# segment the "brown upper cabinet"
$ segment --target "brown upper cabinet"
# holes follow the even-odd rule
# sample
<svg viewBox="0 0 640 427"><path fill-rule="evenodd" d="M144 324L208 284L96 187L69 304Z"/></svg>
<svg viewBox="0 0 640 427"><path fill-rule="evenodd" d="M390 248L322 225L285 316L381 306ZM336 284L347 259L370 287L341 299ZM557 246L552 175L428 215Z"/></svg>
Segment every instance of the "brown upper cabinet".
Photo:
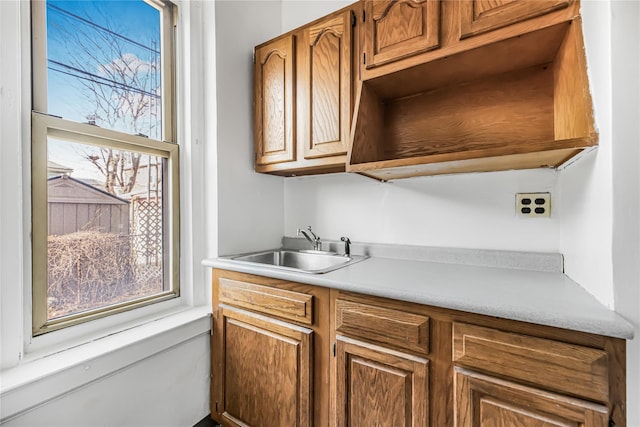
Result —
<svg viewBox="0 0 640 427"><path fill-rule="evenodd" d="M363 63L367 69L420 53L428 51L439 47L440 21L440 1L426 0L389 0L385 1L369 1L365 2L363 19L365 23L364 28Z"/></svg>
<svg viewBox="0 0 640 427"><path fill-rule="evenodd" d="M300 138L304 146L304 158L313 158L343 154L347 153L352 107L352 79L353 75L352 56L352 11L347 11L305 28L301 34L299 86L300 90L299 109L306 119L300 121Z"/></svg>
<svg viewBox="0 0 640 427"><path fill-rule="evenodd" d="M583 151L597 145L579 11L578 1L494 1L462 0L433 2L440 5L440 43L438 48L410 56L401 55L373 69L362 64L347 171L358 173L382 180L450 173L491 171L559 166ZM363 46L371 45L375 33L364 31ZM372 22L364 26L371 29Z"/></svg>
<svg viewBox="0 0 640 427"><path fill-rule="evenodd" d="M381 180L436 174L558 167L584 151L598 145L593 115L578 0L363 0L256 48L256 171L288 176L343 171L354 172ZM269 62L272 44L283 44L276 52L295 51L295 58L279 53ZM293 85L289 85L288 65L294 70Z"/></svg>
<svg viewBox="0 0 640 427"><path fill-rule="evenodd" d="M279 42L268 42L256 48L255 81L255 122L256 170L285 176L344 171L350 136L351 120L354 103L354 56L357 51L354 47L354 32L356 14L361 6L357 4L352 7L343 9L285 35L285 41L294 40L286 46L292 48L292 59L291 86L286 85L280 71L287 70L284 59L272 73L276 78L268 78L260 61L263 51L273 49L272 44ZM277 109L286 110L292 107L292 116L290 120ZM277 153L268 152L265 162L265 148L276 147ZM266 115L270 106L276 108L270 115ZM272 99L266 98L264 94L272 94ZM277 143L268 144L273 138Z"/></svg>
<svg viewBox="0 0 640 427"><path fill-rule="evenodd" d="M265 165L294 160L296 155L295 144L295 100L294 71L295 61L294 54L295 38L290 35L278 39L258 47L255 52L254 83L254 113L255 117L254 136L256 152L256 165Z"/></svg>

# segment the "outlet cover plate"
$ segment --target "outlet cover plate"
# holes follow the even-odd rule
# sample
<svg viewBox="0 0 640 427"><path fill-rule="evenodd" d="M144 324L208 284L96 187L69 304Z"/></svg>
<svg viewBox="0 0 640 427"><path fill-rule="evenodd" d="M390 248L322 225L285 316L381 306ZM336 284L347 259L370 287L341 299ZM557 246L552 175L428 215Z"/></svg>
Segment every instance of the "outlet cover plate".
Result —
<svg viewBox="0 0 640 427"><path fill-rule="evenodd" d="M516 193L516 214L518 217L529 218L549 218L551 211L551 195L548 193Z"/></svg>

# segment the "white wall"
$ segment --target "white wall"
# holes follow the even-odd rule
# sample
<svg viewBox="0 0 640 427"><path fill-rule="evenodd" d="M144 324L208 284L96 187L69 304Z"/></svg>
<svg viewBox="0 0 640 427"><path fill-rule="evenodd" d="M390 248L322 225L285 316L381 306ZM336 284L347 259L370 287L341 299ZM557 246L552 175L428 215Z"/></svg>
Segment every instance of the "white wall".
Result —
<svg viewBox="0 0 640 427"><path fill-rule="evenodd" d="M210 379L208 374L210 365L209 334L205 333L177 346L85 385L3 424L7 427L60 427L121 426L142 427L146 426L167 427L192 427L209 413L208 402Z"/></svg>
<svg viewBox="0 0 640 427"><path fill-rule="evenodd" d="M552 218L521 219L515 216L515 192L551 192L553 206L556 181L556 172L539 170L454 175L419 178L382 183L356 175L342 174L320 177L305 177L285 180L285 234L293 236L297 227L312 225L322 238L335 239L347 234L353 241L420 245L429 246L558 252L558 218L552 207Z"/></svg>
<svg viewBox="0 0 640 427"><path fill-rule="evenodd" d="M217 68L216 72L218 113L217 121L218 168L218 254L231 254L279 247L283 231L283 189L282 178L253 172L254 157L253 142L253 79L252 50L254 46L281 34L281 1L216 1L216 32L217 36L216 57Z"/></svg>
<svg viewBox="0 0 640 427"><path fill-rule="evenodd" d="M22 334L15 333L16 325L21 325L23 300L21 286L8 286L3 284L20 284L23 280L22 255L23 249L22 238L23 234L22 185L22 149L21 142L22 98L21 93L22 83L20 70L21 52L18 23L20 19L20 6L18 1L0 3L0 79L0 286L0 302L3 306L0 315L0 370L16 363L22 347Z"/></svg>
<svg viewBox="0 0 640 427"><path fill-rule="evenodd" d="M612 199L612 104L611 49L611 22L610 1L584 1L582 5L583 26L589 78L594 105L596 124L599 135L599 149L587 158L568 167L561 173L559 185L560 199L560 248L565 257L565 272L589 291L604 304L613 308L612 235L612 216L613 212Z"/></svg>
<svg viewBox="0 0 640 427"><path fill-rule="evenodd" d="M613 173L613 287L615 309L635 325L637 337L627 345L628 422L629 426L640 426L640 332L640 119L640 1L616 1L611 3L612 89L612 138L614 142L612 155Z"/></svg>
<svg viewBox="0 0 640 427"><path fill-rule="evenodd" d="M640 2L615 0L610 2L582 1L582 14L589 75L599 135L599 148L597 154L566 169L560 174L561 252L565 255L565 272L599 299L604 304L616 310L636 326L636 335L640 334L640 166L640 34ZM627 366L628 426L640 427L640 338L627 342Z"/></svg>

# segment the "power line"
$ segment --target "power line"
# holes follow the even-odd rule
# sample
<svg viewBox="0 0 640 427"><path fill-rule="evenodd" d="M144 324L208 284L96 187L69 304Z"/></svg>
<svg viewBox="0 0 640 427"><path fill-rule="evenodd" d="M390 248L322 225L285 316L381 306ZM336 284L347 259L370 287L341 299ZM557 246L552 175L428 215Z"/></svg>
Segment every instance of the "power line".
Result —
<svg viewBox="0 0 640 427"><path fill-rule="evenodd" d="M120 82L100 76L72 66L50 59L47 61L52 64L80 74L75 74L69 71L60 70L48 65L49 70L57 72L84 80L114 88L122 88L137 93L160 99L162 99L160 95Z"/></svg>
<svg viewBox="0 0 640 427"><path fill-rule="evenodd" d="M105 27L99 25L94 22L54 5L47 1L47 7L61 13L80 21L85 23L95 28L99 29L108 33L123 40L127 41L137 46L156 54L160 55L161 52L154 49L146 45L140 43L113 31Z"/></svg>

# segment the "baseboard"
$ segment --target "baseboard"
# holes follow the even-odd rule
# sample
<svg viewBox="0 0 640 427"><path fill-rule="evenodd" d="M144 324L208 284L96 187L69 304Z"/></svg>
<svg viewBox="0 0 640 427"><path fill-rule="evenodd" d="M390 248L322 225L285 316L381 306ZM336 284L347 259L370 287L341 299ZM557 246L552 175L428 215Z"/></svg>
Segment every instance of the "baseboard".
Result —
<svg viewBox="0 0 640 427"><path fill-rule="evenodd" d="M193 427L220 427L220 425L215 422L215 421L211 419L210 415L207 415L207 416L194 425Z"/></svg>

